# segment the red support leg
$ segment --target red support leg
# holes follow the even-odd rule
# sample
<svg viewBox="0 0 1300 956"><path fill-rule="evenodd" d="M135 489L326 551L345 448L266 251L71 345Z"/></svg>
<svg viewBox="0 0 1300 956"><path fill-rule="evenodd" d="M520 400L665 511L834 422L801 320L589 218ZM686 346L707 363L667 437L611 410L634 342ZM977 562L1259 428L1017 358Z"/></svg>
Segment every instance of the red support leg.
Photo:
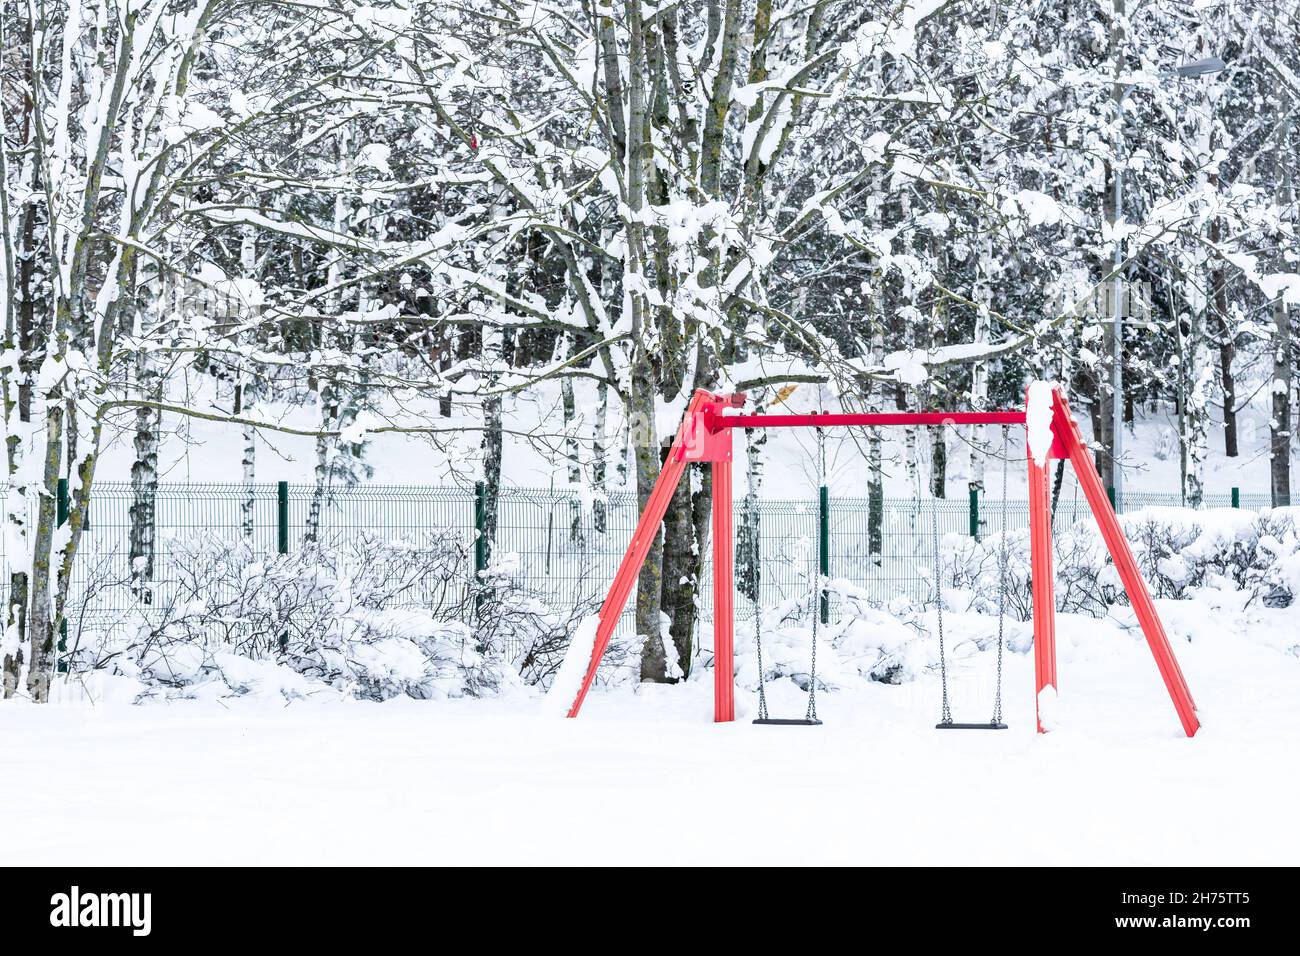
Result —
<svg viewBox="0 0 1300 956"><path fill-rule="evenodd" d="M1039 466L1031 453L1028 457L1028 496L1030 527L1031 573L1036 699L1036 714L1039 698L1045 686L1057 687L1053 569L1051 532L1049 470L1045 463ZM1038 713L1038 733L1045 732Z"/></svg>
<svg viewBox="0 0 1300 956"><path fill-rule="evenodd" d="M1055 431L1064 442L1083 492L1089 504L1174 705L1186 735L1192 737L1200 727L1195 704L1136 562L1103 486L1092 455L1085 444L1064 398L1058 391L1055 396Z"/></svg>
<svg viewBox="0 0 1300 956"><path fill-rule="evenodd" d="M631 541L620 564L611 588L599 612L599 621L591 659L579 691L568 713L569 718L577 716L593 681L599 665L650 549L657 535L664 515L687 464L686 447L689 428L694 427L696 412L709 397L707 392L697 392L687 410L683 425L679 430L638 522Z"/></svg>
<svg viewBox="0 0 1300 956"><path fill-rule="evenodd" d="M715 722L734 721L734 553L731 472L732 464L729 459L712 462L712 481L713 593L715 709Z"/></svg>

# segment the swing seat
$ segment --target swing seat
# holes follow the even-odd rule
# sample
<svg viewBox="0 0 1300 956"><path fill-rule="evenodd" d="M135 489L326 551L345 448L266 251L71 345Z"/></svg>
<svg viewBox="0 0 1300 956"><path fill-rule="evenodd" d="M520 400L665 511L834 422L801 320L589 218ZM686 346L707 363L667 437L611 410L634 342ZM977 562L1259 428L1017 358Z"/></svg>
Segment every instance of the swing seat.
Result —
<svg viewBox="0 0 1300 956"><path fill-rule="evenodd" d="M804 725L809 726L822 725L822 721L818 719L813 719L799 718L795 719L783 718L764 718L752 720L752 723L756 725L776 725L781 726Z"/></svg>
<svg viewBox="0 0 1300 956"><path fill-rule="evenodd" d="M1005 723L991 721L983 723L972 723L942 722L936 724L936 729L975 730L975 729L992 730L1004 730L1009 728Z"/></svg>

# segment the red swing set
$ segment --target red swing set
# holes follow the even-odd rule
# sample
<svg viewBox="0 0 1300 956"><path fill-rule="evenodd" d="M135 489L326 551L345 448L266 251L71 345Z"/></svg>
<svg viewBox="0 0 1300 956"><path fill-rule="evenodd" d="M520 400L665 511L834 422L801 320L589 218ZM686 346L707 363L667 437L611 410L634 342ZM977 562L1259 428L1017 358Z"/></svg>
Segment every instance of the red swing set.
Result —
<svg viewBox="0 0 1300 956"><path fill-rule="evenodd" d="M1004 425L1027 424L1027 411L747 415L726 413L743 406L745 395L721 395L698 389L692 399L600 612L591 661L567 716L577 716L680 479L689 462L710 462L713 488L712 529L713 550L715 722L734 721L734 533L732 517L732 429L741 428L864 426ZM1192 696L1078 426L1060 389L1051 387L1051 446L1042 462L1028 454L1028 472L1035 676L1039 700L1045 687L1057 688L1048 459L1069 459L1102 534L1187 737L1194 736L1200 725ZM1039 712L1038 732L1045 732Z"/></svg>

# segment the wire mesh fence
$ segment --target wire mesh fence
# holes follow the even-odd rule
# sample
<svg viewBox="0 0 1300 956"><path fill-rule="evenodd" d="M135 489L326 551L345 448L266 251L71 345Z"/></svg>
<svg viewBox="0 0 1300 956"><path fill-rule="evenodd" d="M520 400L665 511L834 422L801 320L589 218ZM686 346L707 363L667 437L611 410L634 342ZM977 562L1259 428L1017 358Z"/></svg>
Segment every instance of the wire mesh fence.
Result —
<svg viewBox="0 0 1300 956"><path fill-rule="evenodd" d="M414 543L446 531L463 543L468 581L486 556L474 546L486 523L481 488L367 485L332 489L319 498L310 484L161 484L156 491L153 571L149 589L153 603L164 604L187 549L175 547L179 540L202 534L233 541L247 539L256 558L301 548L313 523L320 546L336 547L364 536ZM766 608L807 593L815 574L848 580L883 605L898 596L921 600L929 593L936 521L939 535L991 534L1028 525L1026 501L1007 501L1004 511L997 496L982 493L947 499L884 497L873 522L870 501L859 496L757 501L755 517L759 566L759 603ZM620 492L600 499L568 490L505 488L499 493L492 558L539 599L561 614L600 604L640 515L635 495ZM134 492L129 482L95 484L87 529L75 569L69 618L78 632L110 629L139 609L140 596L131 588L130 529ZM1092 518L1077 489L1066 486L1057 500L1056 522L1063 525ZM1269 495L1240 493L1207 495L1204 507L1268 507ZM1125 495L1119 510L1183 505L1179 495L1141 492ZM698 596L700 617L708 621L712 614L712 568L707 560ZM755 601L739 595L735 611L742 619L753 615ZM744 499L736 501L735 527L742 528L747 518ZM7 596L9 562L5 559L0 594Z"/></svg>

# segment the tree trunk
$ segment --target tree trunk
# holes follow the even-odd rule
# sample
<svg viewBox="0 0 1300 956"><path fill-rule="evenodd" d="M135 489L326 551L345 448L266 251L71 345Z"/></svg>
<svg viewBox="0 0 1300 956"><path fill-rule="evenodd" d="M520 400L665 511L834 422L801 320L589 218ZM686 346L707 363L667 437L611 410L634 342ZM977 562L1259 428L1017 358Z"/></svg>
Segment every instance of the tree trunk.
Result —
<svg viewBox="0 0 1300 956"><path fill-rule="evenodd" d="M141 405L135 412L136 422L134 440L135 458L131 467L132 503L129 509L129 527L128 542L132 593L142 604L152 604L153 594L151 584L155 575L156 533L156 513L158 482L158 457L162 412L157 408ZM137 384L144 401L162 402L162 381L146 351L136 355Z"/></svg>
<svg viewBox="0 0 1300 956"><path fill-rule="evenodd" d="M698 480L698 466L688 465L665 514L663 536L661 613L667 618L667 626L674 652L669 655L665 648L664 680L673 681L686 675L692 650L694 626L698 615L696 603L701 583L697 575L695 557L699 553L701 544L696 538L693 517L693 486Z"/></svg>
<svg viewBox="0 0 1300 956"><path fill-rule="evenodd" d="M665 681L666 659L661 618L663 533L657 532L638 577L635 619L637 637L642 643L640 674L642 681ZM654 383L648 372L648 359L642 358L634 363L629 429L633 446L639 513L644 511L661 468L660 451L656 435Z"/></svg>
<svg viewBox="0 0 1300 956"><path fill-rule="evenodd" d="M564 376L561 380L561 399L565 438L565 454L569 492L569 534L571 543L579 552L585 548L582 520L582 498L580 492L582 477L578 435L576 429L576 402L572 377ZM567 333L561 338L560 359L572 358L574 350L573 334Z"/></svg>
<svg viewBox="0 0 1300 956"><path fill-rule="evenodd" d="M1280 295L1272 304L1273 331L1272 346L1273 359L1272 372L1272 411L1270 423L1270 487L1273 507L1290 506L1290 461L1292 426L1291 394L1293 386L1292 343L1290 311Z"/></svg>
<svg viewBox="0 0 1300 956"><path fill-rule="evenodd" d="M593 528L599 535L607 532L608 489L607 484L607 458L606 437L608 425L608 385L603 381L597 385L597 404L596 421L594 429L592 454L593 514Z"/></svg>
<svg viewBox="0 0 1300 956"><path fill-rule="evenodd" d="M867 487L868 509L867 520L869 553L874 564L878 567L882 565L883 545L883 513L884 497L883 474L883 450L880 429L873 428L868 431L868 483Z"/></svg>
<svg viewBox="0 0 1300 956"><path fill-rule="evenodd" d="M704 557L711 541L711 516L713 503L712 490L712 469L700 466L698 470L698 486L692 493L692 516L696 546L694 555L693 575L697 583L696 614L692 618L693 625L699 621L698 609L699 605L698 589L703 586L703 575ZM676 644L684 677L689 677L695 649L693 642ZM688 642L693 636L695 630L685 631Z"/></svg>
<svg viewBox="0 0 1300 956"><path fill-rule="evenodd" d="M1239 443L1233 363L1235 356L1235 347L1227 322L1222 322L1219 333L1220 380L1222 393L1225 455L1230 458L1239 457Z"/></svg>
<svg viewBox="0 0 1300 956"><path fill-rule="evenodd" d="M315 443L316 460L314 468L313 490L305 522L303 538L304 549L319 545L325 503L333 472L333 461L336 450L335 439L322 433L317 436ZM322 432L333 430L338 420L338 403L334 387L329 383L321 383L318 393L320 428Z"/></svg>
<svg viewBox="0 0 1300 956"><path fill-rule="evenodd" d="M946 477L947 455L946 433L944 426L937 426L932 431L932 445L930 487L931 496L942 499L946 499Z"/></svg>
<svg viewBox="0 0 1300 956"><path fill-rule="evenodd" d="M52 554L56 521L57 486L62 463L64 416L63 404L55 394L48 397L45 427L45 456L41 493L38 504L31 570L27 691L34 701L43 702L48 700L55 641L52 590Z"/></svg>
<svg viewBox="0 0 1300 956"><path fill-rule="evenodd" d="M1216 336L1218 348L1224 431L1225 456L1232 458L1238 457L1239 449L1235 386L1233 367L1235 355L1235 341L1230 320L1227 290L1228 273L1221 258L1216 264L1212 277L1212 295L1216 320ZM1210 224L1210 242L1217 246L1222 239L1222 222L1217 218ZM1209 178L1217 188L1219 178L1216 173Z"/></svg>
<svg viewBox="0 0 1300 956"><path fill-rule="evenodd" d="M1272 502L1275 507L1290 505L1290 464L1292 425L1291 397L1294 377L1293 366L1291 315L1288 306L1280 295L1272 304L1273 333L1272 340L1273 363L1272 390L1272 412L1270 424L1270 481ZM1273 154L1273 165L1279 184L1277 196L1279 209L1289 210L1293 201L1291 169L1282 167L1280 143L1289 138L1290 125L1289 114L1285 122L1287 135L1276 139Z"/></svg>
<svg viewBox="0 0 1300 956"><path fill-rule="evenodd" d="M1204 467L1207 455L1210 390L1212 375L1203 328L1204 312L1201 321L1188 337L1188 387L1184 439L1187 457L1186 481L1184 490L1185 504L1194 508L1202 505L1205 489Z"/></svg>
<svg viewBox="0 0 1300 956"><path fill-rule="evenodd" d="M754 604L756 610L761 608L761 516L759 504L763 475L763 452L769 436L767 429L746 430L746 492L742 499L742 519L736 530L735 574L738 591ZM760 392L756 397L751 414L762 414L764 405Z"/></svg>
<svg viewBox="0 0 1300 956"><path fill-rule="evenodd" d="M1122 289L1113 277L1105 284L1102 342L1105 357L1098 365L1094 417L1097 465L1105 486L1113 489L1119 465L1115 459L1115 426L1113 411L1113 376L1117 359L1122 368L1123 341L1116 343L1113 319L1117 309L1122 314L1123 302L1114 300L1122 295ZM1121 78L1126 69L1124 20L1126 13L1124 0L1112 0L1108 55L1111 62L1112 80L1112 96L1115 112L1115 137L1112 156L1105 163L1105 190L1103 196L1103 214L1112 232L1122 220L1125 211L1117 205L1116 180L1124 175L1121 157L1124 151L1123 97L1124 84ZM1102 255L1101 274L1106 275L1115 270L1114 259Z"/></svg>
<svg viewBox="0 0 1300 956"><path fill-rule="evenodd" d="M481 445L484 494L483 547L486 563L491 565L497 537L503 454L503 405L501 395L490 394L482 399L484 429ZM483 335L483 359L489 370L488 378L489 388L494 388L499 380L496 370L502 361L506 345L501 329L485 329Z"/></svg>
<svg viewBox="0 0 1300 956"><path fill-rule="evenodd" d="M249 426L242 426L242 454L241 461L243 488L243 497L240 504L241 531L245 540L252 541L255 533L256 475L256 428ZM248 416L253 410L256 403L256 385L251 376L247 376L236 386L234 408L234 414Z"/></svg>
<svg viewBox="0 0 1300 956"><path fill-rule="evenodd" d="M8 487L5 510L6 538L10 548L20 548L25 555L29 538L28 505L31 489L23 463L28 450L23 445L24 436L30 434L33 391L34 341L34 298L32 292L35 245L34 214L30 205L23 209L22 252L18 262L17 279L19 293L17 342L13 344L14 330L6 328L6 345L16 344L18 351L16 396L4 395L6 423L6 452ZM17 692L24 660L24 645L28 636L29 576L17 555L9 554L10 586L3 641L3 697L10 698ZM8 387L14 383L7 373L1 373ZM9 307L12 308L12 291L8 291ZM17 427L12 427L16 413ZM10 404L16 397L16 407Z"/></svg>

